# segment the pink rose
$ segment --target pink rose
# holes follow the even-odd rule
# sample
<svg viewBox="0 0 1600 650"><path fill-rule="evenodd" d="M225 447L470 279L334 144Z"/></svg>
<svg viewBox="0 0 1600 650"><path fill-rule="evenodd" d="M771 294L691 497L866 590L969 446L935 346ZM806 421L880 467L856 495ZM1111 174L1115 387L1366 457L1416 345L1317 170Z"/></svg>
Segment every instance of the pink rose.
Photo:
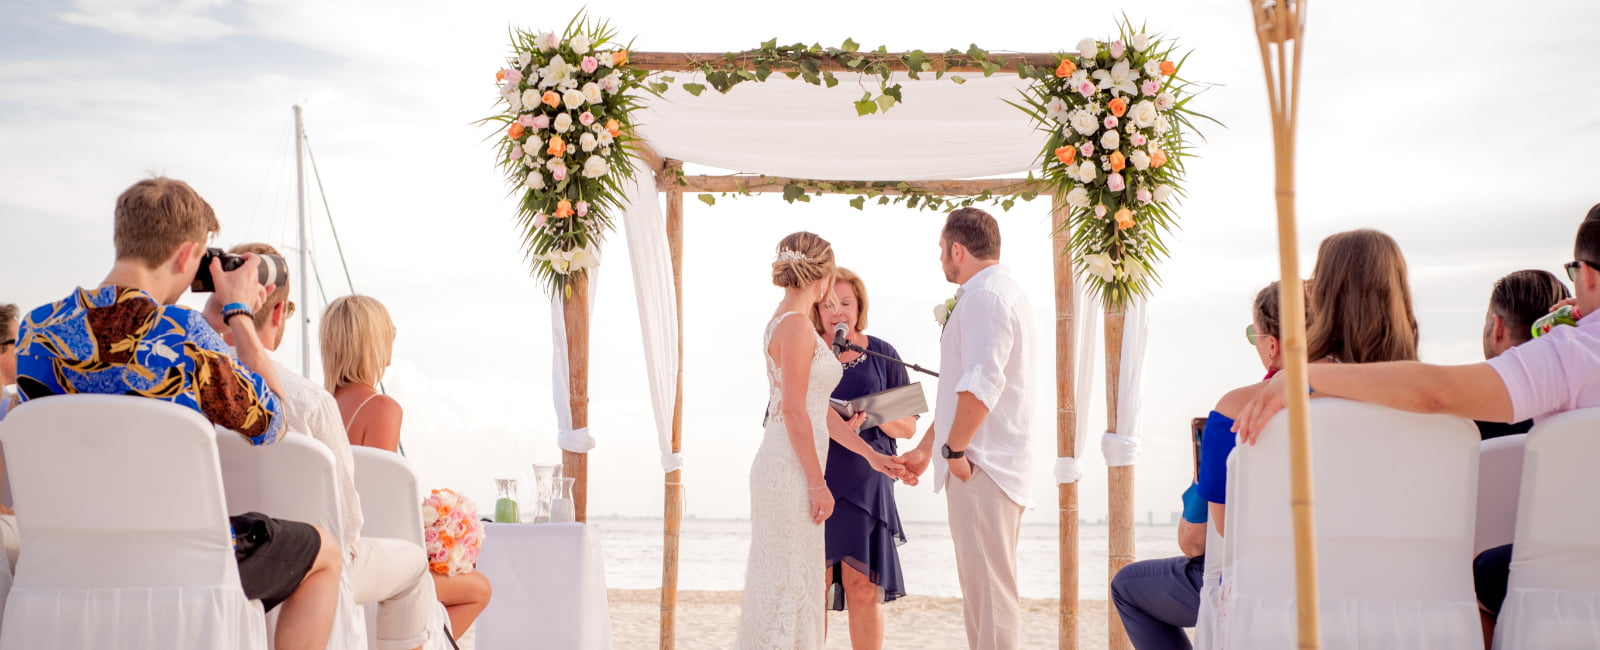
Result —
<svg viewBox="0 0 1600 650"><path fill-rule="evenodd" d="M1104 218L1107 212L1107 207L1103 205L1095 205L1094 212L1097 218Z"/></svg>
<svg viewBox="0 0 1600 650"><path fill-rule="evenodd" d="M1136 132L1131 135L1129 139L1131 144L1136 147L1144 145L1146 141L1146 137L1142 133Z"/></svg>
<svg viewBox="0 0 1600 650"><path fill-rule="evenodd" d="M430 528L425 531L425 541L429 543L438 542L438 529Z"/></svg>
<svg viewBox="0 0 1600 650"><path fill-rule="evenodd" d="M533 226L536 228L544 226L547 220L547 216L542 212L537 213L533 221Z"/></svg>
<svg viewBox="0 0 1600 650"><path fill-rule="evenodd" d="M518 69L508 69L505 74L506 81L511 84L517 84L521 82L523 78L523 74Z"/></svg>
<svg viewBox="0 0 1600 650"><path fill-rule="evenodd" d="M1105 128L1110 129L1116 128L1118 121L1117 117L1113 115L1109 115L1104 119L1104 124Z"/></svg>
<svg viewBox="0 0 1600 650"><path fill-rule="evenodd" d="M1142 188L1136 191L1136 199L1142 203L1147 204L1151 202L1152 198L1151 192L1147 189Z"/></svg>
<svg viewBox="0 0 1600 650"><path fill-rule="evenodd" d="M598 62L596 58L592 56L584 56L581 61L580 66L583 72L587 74L591 74L595 72L598 66Z"/></svg>
<svg viewBox="0 0 1600 650"><path fill-rule="evenodd" d="M1077 88L1078 92L1084 97L1088 97L1094 94L1096 88L1094 83L1089 81L1084 81Z"/></svg>
<svg viewBox="0 0 1600 650"><path fill-rule="evenodd" d="M517 160L521 159L524 153L523 147L519 146L514 146L510 154L510 160Z"/></svg>
<svg viewBox="0 0 1600 650"><path fill-rule="evenodd" d="M1126 187L1124 177L1119 173L1112 173L1107 180L1107 186L1110 191L1117 192L1123 191Z"/></svg>
<svg viewBox="0 0 1600 650"><path fill-rule="evenodd" d="M534 125L534 116L530 114L524 114L519 117L518 121L526 128L532 128Z"/></svg>
<svg viewBox="0 0 1600 650"><path fill-rule="evenodd" d="M585 111L579 115L578 121L584 126L590 126L594 123L595 119L591 112Z"/></svg>
<svg viewBox="0 0 1600 650"><path fill-rule="evenodd" d="M1151 96L1157 95L1160 89L1160 84L1153 80L1146 80L1141 89L1144 95Z"/></svg>
<svg viewBox="0 0 1600 650"><path fill-rule="evenodd" d="M550 120L547 115L542 114L533 118L533 122L530 127L539 130L544 130L549 128Z"/></svg>
<svg viewBox="0 0 1600 650"><path fill-rule="evenodd" d="M575 209L577 216L581 217L586 216L589 210L589 204L585 201L578 201L575 205Z"/></svg>
<svg viewBox="0 0 1600 650"><path fill-rule="evenodd" d="M1123 41L1117 40L1110 45L1110 51L1111 55L1114 59L1122 57L1125 52L1125 45Z"/></svg>
<svg viewBox="0 0 1600 650"><path fill-rule="evenodd" d="M551 171L553 180L558 182L563 181L567 177L568 171L565 166L556 166Z"/></svg>
<svg viewBox="0 0 1600 650"><path fill-rule="evenodd" d="M1095 150L1093 144L1086 142L1080 146L1079 151L1080 155L1084 157L1092 156Z"/></svg>

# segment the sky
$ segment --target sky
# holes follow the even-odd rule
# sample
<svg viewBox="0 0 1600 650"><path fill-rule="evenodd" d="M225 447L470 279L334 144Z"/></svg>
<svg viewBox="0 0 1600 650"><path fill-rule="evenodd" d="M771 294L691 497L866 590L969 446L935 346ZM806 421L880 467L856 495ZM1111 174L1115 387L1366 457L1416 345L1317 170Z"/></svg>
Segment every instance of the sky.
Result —
<svg viewBox="0 0 1600 650"><path fill-rule="evenodd" d="M35 306L98 283L111 264L111 211L118 192L153 172L187 180L218 210L224 244L261 240L293 252L295 229L291 105L302 104L327 203L313 191L311 248L322 284L311 306L348 292L326 214L331 211L355 289L386 302L399 330L387 387L406 409L401 441L427 487L458 487L484 504L494 499L493 479L559 459L551 394L549 303L519 251L513 208L479 119L494 111L493 73L508 50L508 28L561 29L580 3L305 1L9 0L0 11L0 301ZM1592 67L1600 48L1587 29L1600 21L1600 5L1584 0L1521 5L1468 0L1441 9L1434 3L1350 0L1311 4L1303 75L1298 200L1302 270L1309 273L1321 237L1366 226L1392 234L1406 253L1426 362L1469 363L1481 360L1479 337L1490 285L1504 273L1529 267L1560 273L1579 220L1600 197L1600 87ZM1278 275L1270 135L1262 74L1247 4L1234 0L1045 3L1027 12L911 2L766 4L711 0L686 13L671 3L599 1L586 5L645 51L732 51L768 40L838 43L849 37L868 47L1053 52L1111 33L1122 14L1193 49L1187 76L1214 84L1193 106L1224 123L1198 143L1163 285L1153 296L1135 513L1166 522L1190 476L1188 424L1230 389L1259 380L1263 370L1242 335L1254 293ZM892 342L908 360L936 367L939 335L929 309L952 293L937 266L938 214L885 207L856 212L839 197L792 205L769 196L687 203L685 263L685 482L690 516L736 518L748 513L748 467L760 437L761 331L781 295L767 276L772 245L790 231L811 229L834 242L839 259L865 277L874 300L871 332ZM624 238L616 233L598 281L591 358L590 514L659 518L662 486ZM1046 202L999 212L1005 255L1033 301L1041 358L1051 359L1051 273ZM1052 398L1047 388L1037 398L1032 522L1054 522ZM1097 372L1079 508L1085 520L1105 516L1105 472L1094 439L1104 426L1103 372ZM925 485L898 489L903 519L942 520L945 505ZM277 355L298 368L300 336L292 332ZM1052 386L1051 368L1042 361L1040 386Z"/></svg>

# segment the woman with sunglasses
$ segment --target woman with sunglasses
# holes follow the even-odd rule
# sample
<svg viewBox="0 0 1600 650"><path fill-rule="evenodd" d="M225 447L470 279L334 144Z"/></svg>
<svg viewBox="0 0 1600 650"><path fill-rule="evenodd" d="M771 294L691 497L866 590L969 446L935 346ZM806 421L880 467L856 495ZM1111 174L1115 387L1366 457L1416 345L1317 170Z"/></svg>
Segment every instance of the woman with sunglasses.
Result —
<svg viewBox="0 0 1600 650"><path fill-rule="evenodd" d="M1179 527L1179 546L1185 556L1136 562L1117 572L1111 586L1115 606L1136 648L1190 648L1190 642L1183 628L1196 625L1205 565L1207 508L1196 480L1183 495L1184 511ZM1279 336L1279 282L1274 282L1258 292L1253 302L1252 321L1246 327L1246 339L1254 347L1269 379L1283 366Z"/></svg>
<svg viewBox="0 0 1600 650"><path fill-rule="evenodd" d="M16 366L16 346L19 333L20 309L15 304L0 304L0 419L3 419L7 411L15 400Z"/></svg>

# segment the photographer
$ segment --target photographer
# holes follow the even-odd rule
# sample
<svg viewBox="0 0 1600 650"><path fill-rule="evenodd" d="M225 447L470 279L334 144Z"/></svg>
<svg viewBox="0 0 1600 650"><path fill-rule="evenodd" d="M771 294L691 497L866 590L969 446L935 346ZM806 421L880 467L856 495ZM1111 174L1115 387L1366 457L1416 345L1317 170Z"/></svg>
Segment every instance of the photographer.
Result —
<svg viewBox="0 0 1600 650"><path fill-rule="evenodd" d="M226 304L223 317L237 348L237 359L199 312L174 304L195 281L206 255L205 242L221 229L212 208L184 182L158 177L137 182L118 197L114 219L116 262L102 284L94 289L79 288L59 302L36 308L24 317L17 342L18 391L23 401L74 393L138 395L174 403L197 411L217 426L235 431L256 445L276 443L286 426L276 391L280 386L266 350L257 335L253 316L270 290L258 281L260 259L249 255L238 268L228 271L214 258L206 268L218 297ZM325 648L330 634L341 566L338 543L319 527L248 513L230 518L234 530L240 582L248 598L261 600L266 610L283 604L276 630L277 649Z"/></svg>

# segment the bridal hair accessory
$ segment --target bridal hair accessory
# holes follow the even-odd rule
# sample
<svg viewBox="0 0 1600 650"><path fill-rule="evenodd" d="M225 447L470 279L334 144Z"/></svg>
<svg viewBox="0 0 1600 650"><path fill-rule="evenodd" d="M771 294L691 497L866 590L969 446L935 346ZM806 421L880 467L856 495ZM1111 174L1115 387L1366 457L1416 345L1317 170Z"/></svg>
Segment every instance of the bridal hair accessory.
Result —
<svg viewBox="0 0 1600 650"><path fill-rule="evenodd" d="M787 263L806 261L809 259L806 255L798 251L790 249L783 249L777 255L776 262L781 263Z"/></svg>

